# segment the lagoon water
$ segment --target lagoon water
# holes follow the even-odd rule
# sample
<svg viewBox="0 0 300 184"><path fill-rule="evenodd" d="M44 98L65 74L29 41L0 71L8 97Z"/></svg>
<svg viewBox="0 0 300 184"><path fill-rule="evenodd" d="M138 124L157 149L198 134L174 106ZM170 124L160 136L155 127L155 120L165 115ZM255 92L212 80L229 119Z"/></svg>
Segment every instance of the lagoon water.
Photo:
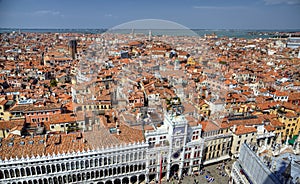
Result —
<svg viewBox="0 0 300 184"><path fill-rule="evenodd" d="M152 35L163 35L186 36L203 36L206 34L210 34L215 33L219 37L231 37L251 39L252 38L264 38L273 37L272 33L278 32L300 32L300 30L290 30L292 29L284 30L261 30L241 29L155 29L151 31ZM19 32L46 33L81 33L98 34L103 33L108 31L118 33L131 33L133 29L117 29L113 30L103 29L28 29L6 28L0 28L0 33ZM149 29L137 29L133 31L138 34L138 33L147 35L149 33ZM262 34L264 33L270 33L272 34Z"/></svg>

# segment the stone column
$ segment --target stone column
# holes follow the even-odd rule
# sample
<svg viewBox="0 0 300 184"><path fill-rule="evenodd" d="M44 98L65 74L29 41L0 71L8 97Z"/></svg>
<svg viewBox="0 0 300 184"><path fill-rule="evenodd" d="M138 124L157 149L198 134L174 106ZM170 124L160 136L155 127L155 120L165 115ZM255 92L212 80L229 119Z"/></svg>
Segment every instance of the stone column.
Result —
<svg viewBox="0 0 300 184"><path fill-rule="evenodd" d="M192 173L192 169L193 163L196 157L194 156L195 154L195 148L193 148L191 152L191 155L189 165L188 174L191 175Z"/></svg>
<svg viewBox="0 0 300 184"><path fill-rule="evenodd" d="M191 161L189 166L188 173L190 176L192 173L192 164L190 164L194 161Z"/></svg>
<svg viewBox="0 0 300 184"><path fill-rule="evenodd" d="M160 173L159 169L158 171L157 169L156 176L156 181L159 181Z"/></svg>
<svg viewBox="0 0 300 184"><path fill-rule="evenodd" d="M270 137L270 144L268 145L273 145L273 143L274 137Z"/></svg>
<svg viewBox="0 0 300 184"><path fill-rule="evenodd" d="M178 177L181 178L182 177L183 163L185 162L180 162L179 164Z"/></svg>
<svg viewBox="0 0 300 184"><path fill-rule="evenodd" d="M167 170L166 177L168 181L170 178L171 163L171 159L173 152L172 154L173 148L173 136L172 134L169 142L169 147L167 157Z"/></svg>
<svg viewBox="0 0 300 184"><path fill-rule="evenodd" d="M158 158L157 156L158 160L157 158L156 172L156 181L159 181L160 177L160 171L161 173L160 169L161 155L161 153L158 153Z"/></svg>
<svg viewBox="0 0 300 184"><path fill-rule="evenodd" d="M170 178L170 171L171 165L170 167L170 162L168 162L167 165L166 178L168 181ZM168 156L169 158L169 155Z"/></svg>
<svg viewBox="0 0 300 184"><path fill-rule="evenodd" d="M145 178L145 183L149 183L149 173L150 172L146 171Z"/></svg>
<svg viewBox="0 0 300 184"><path fill-rule="evenodd" d="M268 138L265 138L265 147L267 147Z"/></svg>

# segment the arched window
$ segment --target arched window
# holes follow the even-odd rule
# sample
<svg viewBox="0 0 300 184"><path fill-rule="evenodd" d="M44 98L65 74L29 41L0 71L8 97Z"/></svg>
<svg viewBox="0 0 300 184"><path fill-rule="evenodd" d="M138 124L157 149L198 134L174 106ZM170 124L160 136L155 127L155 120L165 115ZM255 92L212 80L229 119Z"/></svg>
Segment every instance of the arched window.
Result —
<svg viewBox="0 0 300 184"><path fill-rule="evenodd" d="M60 172L61 168L60 169L60 164L56 164L56 171L59 172Z"/></svg>
<svg viewBox="0 0 300 184"><path fill-rule="evenodd" d="M116 156L113 156L113 162L111 163L115 164L116 162Z"/></svg>
<svg viewBox="0 0 300 184"><path fill-rule="evenodd" d="M37 175L41 174L41 170L40 166L37 166L36 169Z"/></svg>
<svg viewBox="0 0 300 184"><path fill-rule="evenodd" d="M57 177L55 177L53 178L54 184L58 183L58 181Z"/></svg>
<svg viewBox="0 0 300 184"><path fill-rule="evenodd" d="M29 168L26 168L26 175L29 176L31 175L30 170Z"/></svg>
<svg viewBox="0 0 300 184"><path fill-rule="evenodd" d="M9 172L6 170L4 170L4 174L5 178L9 178Z"/></svg>
<svg viewBox="0 0 300 184"><path fill-rule="evenodd" d="M31 167L31 173L32 175L36 175L35 167Z"/></svg>
<svg viewBox="0 0 300 184"><path fill-rule="evenodd" d="M72 176L73 182L76 182L77 180L76 174L73 174Z"/></svg>
<svg viewBox="0 0 300 184"><path fill-rule="evenodd" d="M58 183L63 183L63 180L61 176L59 176L58 179Z"/></svg>
<svg viewBox="0 0 300 184"><path fill-rule="evenodd" d="M75 163L73 162L71 162L71 170L75 170Z"/></svg>
<svg viewBox="0 0 300 184"><path fill-rule="evenodd" d="M104 157L104 165L107 165L107 159L108 158Z"/></svg>
<svg viewBox="0 0 300 184"><path fill-rule="evenodd" d="M54 172L56 172L56 170L55 165L51 165L52 170L52 174Z"/></svg>
<svg viewBox="0 0 300 184"><path fill-rule="evenodd" d="M10 176L11 178L15 177L15 173L14 173L13 169L10 169Z"/></svg>
<svg viewBox="0 0 300 184"><path fill-rule="evenodd" d="M70 175L68 175L68 182L71 183L72 181L72 176Z"/></svg>
<svg viewBox="0 0 300 184"><path fill-rule="evenodd" d="M84 161L82 159L80 163L81 168L84 168Z"/></svg>
<svg viewBox="0 0 300 184"><path fill-rule="evenodd" d="M86 174L86 178L88 181L91 177L91 175L88 171Z"/></svg>
<svg viewBox="0 0 300 184"><path fill-rule="evenodd" d="M20 171L17 167L17 169L15 169L16 177L20 177ZM2 171L0 171L0 179L1 177Z"/></svg>
<svg viewBox="0 0 300 184"><path fill-rule="evenodd" d="M66 169L67 171L70 170L70 163L68 161L66 164Z"/></svg>
<svg viewBox="0 0 300 184"><path fill-rule="evenodd" d="M136 151L134 154L134 160L137 160L138 158L138 153Z"/></svg>
<svg viewBox="0 0 300 184"><path fill-rule="evenodd" d="M134 153L131 153L130 156L130 161L133 161L134 159Z"/></svg>
<svg viewBox="0 0 300 184"><path fill-rule="evenodd" d="M76 169L77 169L81 168L79 166L79 161L76 161Z"/></svg>
<svg viewBox="0 0 300 184"><path fill-rule="evenodd" d="M112 164L112 158L110 156L108 159L108 165Z"/></svg>
<svg viewBox="0 0 300 184"><path fill-rule="evenodd" d="M65 165L65 163L62 163L61 166L61 170L64 171L66 170Z"/></svg>
<svg viewBox="0 0 300 184"><path fill-rule="evenodd" d="M137 171L138 169L137 165L134 165L134 171Z"/></svg>
<svg viewBox="0 0 300 184"><path fill-rule="evenodd" d="M133 170L133 165L131 165L130 168L130 172L134 171Z"/></svg>
<svg viewBox="0 0 300 184"><path fill-rule="evenodd" d="M94 165L94 160L92 158L90 161L90 167L93 167Z"/></svg>
<svg viewBox="0 0 300 184"><path fill-rule="evenodd" d="M65 175L63 175L63 182L61 183L68 183L67 176Z"/></svg>
<svg viewBox="0 0 300 184"><path fill-rule="evenodd" d="M89 160L85 160L85 168L89 168Z"/></svg>
<svg viewBox="0 0 300 184"><path fill-rule="evenodd" d="M116 173L117 169L115 168L113 168L113 175L116 175L117 171Z"/></svg>
<svg viewBox="0 0 300 184"><path fill-rule="evenodd" d="M25 169L23 168L21 168L21 176L26 176L25 171Z"/></svg>
<svg viewBox="0 0 300 184"><path fill-rule="evenodd" d="M48 182L49 184L53 184L53 180L50 176L50 178L48 178Z"/></svg>
<svg viewBox="0 0 300 184"><path fill-rule="evenodd" d="M81 174L77 174L77 181L81 181Z"/></svg>
<svg viewBox="0 0 300 184"><path fill-rule="evenodd" d="M86 180L86 174L84 173L82 173L82 179L83 181Z"/></svg>
<svg viewBox="0 0 300 184"><path fill-rule="evenodd" d="M49 165L45 166L47 167L47 173L51 173L51 166Z"/></svg>
<svg viewBox="0 0 300 184"><path fill-rule="evenodd" d="M95 159L95 163L94 161L95 165L96 168L98 165L98 159Z"/></svg>

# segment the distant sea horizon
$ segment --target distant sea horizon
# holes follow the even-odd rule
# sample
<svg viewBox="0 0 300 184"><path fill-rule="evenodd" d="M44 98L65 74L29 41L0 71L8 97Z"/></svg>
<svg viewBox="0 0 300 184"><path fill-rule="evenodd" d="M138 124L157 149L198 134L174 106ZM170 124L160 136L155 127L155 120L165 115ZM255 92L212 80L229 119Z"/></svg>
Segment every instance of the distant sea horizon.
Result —
<svg viewBox="0 0 300 184"><path fill-rule="evenodd" d="M197 33L196 35L203 36L209 34L215 33L219 37L226 37L245 38L249 39L254 38L268 38L276 36L276 33L283 33L287 34L291 33L300 32L300 29L175 29L152 29L151 31L152 35L159 35L190 36L191 32ZM94 29L60 29L28 28L0 28L0 33L20 32L33 33L77 33L94 34L98 34L105 33L107 30L111 31L112 30L104 28ZM126 33L131 33L133 29L124 29L120 30L113 30L113 32ZM133 32L138 33L148 34L149 29L138 29Z"/></svg>

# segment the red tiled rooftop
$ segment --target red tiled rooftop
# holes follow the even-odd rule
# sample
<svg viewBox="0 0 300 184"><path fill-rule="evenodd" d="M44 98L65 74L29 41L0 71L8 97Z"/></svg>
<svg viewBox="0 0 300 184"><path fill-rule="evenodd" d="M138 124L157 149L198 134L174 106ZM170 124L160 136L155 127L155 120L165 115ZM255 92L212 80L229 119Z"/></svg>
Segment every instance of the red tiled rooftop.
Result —
<svg viewBox="0 0 300 184"><path fill-rule="evenodd" d="M256 128L252 127L247 127L243 125L238 125L240 126L237 126L235 133L237 135L247 134L255 132L257 132Z"/></svg>
<svg viewBox="0 0 300 184"><path fill-rule="evenodd" d="M221 128L219 127L215 124L213 122L207 121L201 121L200 123L202 126L202 130L205 132L213 131L218 130Z"/></svg>
<svg viewBox="0 0 300 184"><path fill-rule="evenodd" d="M74 134L62 134L43 136L37 136L31 137L29 136L24 138L20 137L8 138L2 140L0 150L0 157L3 161L6 158L13 158L17 157L19 158L29 156L38 156L46 155L56 153L54 154L61 153L74 152L86 150L92 148L84 139L80 133ZM9 145L10 142L13 142L13 145ZM24 145L21 144L23 141Z"/></svg>

